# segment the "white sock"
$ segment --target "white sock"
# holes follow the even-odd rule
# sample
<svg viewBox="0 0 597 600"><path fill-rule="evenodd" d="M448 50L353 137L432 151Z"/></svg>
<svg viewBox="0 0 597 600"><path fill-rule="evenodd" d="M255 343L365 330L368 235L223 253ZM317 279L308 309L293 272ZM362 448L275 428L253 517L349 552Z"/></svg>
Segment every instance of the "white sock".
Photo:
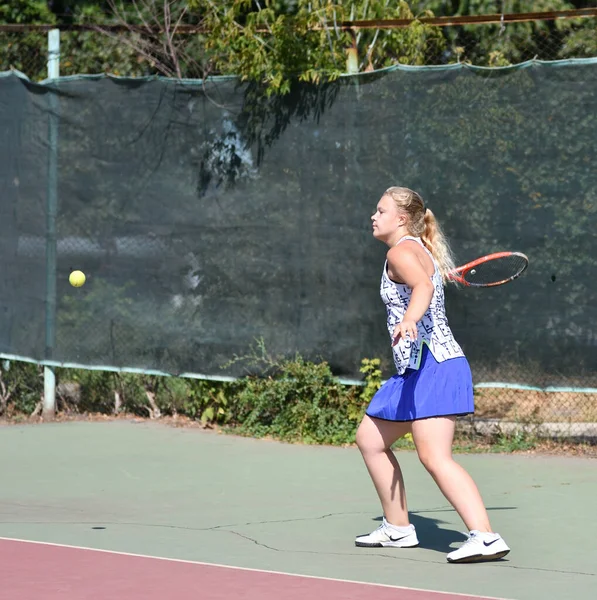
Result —
<svg viewBox="0 0 597 600"><path fill-rule="evenodd" d="M477 530L474 530L476 534L477 535L482 537L483 538L492 539L496 537L499 537L499 534L494 532L481 532Z"/></svg>
<svg viewBox="0 0 597 600"><path fill-rule="evenodd" d="M407 526L397 526L390 523L386 520L386 524L393 529L399 532L403 533L407 533L413 530L413 526L412 524Z"/></svg>

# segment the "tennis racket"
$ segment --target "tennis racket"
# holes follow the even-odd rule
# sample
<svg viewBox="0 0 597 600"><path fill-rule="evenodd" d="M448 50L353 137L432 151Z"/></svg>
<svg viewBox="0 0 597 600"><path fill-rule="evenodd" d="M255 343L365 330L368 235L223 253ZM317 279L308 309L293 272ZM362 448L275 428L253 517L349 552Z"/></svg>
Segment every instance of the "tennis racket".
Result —
<svg viewBox="0 0 597 600"><path fill-rule="evenodd" d="M511 282L520 276L527 269L529 262L528 258L524 253L507 251L490 254L476 259L451 271L447 277L468 287L492 287L502 285Z"/></svg>

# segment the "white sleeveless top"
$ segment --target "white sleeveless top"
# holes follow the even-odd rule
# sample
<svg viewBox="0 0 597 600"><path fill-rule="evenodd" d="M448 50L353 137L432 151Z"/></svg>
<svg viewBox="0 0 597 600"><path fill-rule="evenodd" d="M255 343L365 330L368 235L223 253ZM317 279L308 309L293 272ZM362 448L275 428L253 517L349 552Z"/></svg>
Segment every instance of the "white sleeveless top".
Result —
<svg viewBox="0 0 597 600"><path fill-rule="evenodd" d="M437 362L464 356L462 349L454 338L446 317L444 301L444 283L436 261L420 239L410 236L405 236L398 243L408 240L413 240L419 243L432 259L435 269L431 279L434 286L434 291L429 307L421 319L417 324L418 334L417 340L410 340L401 338L398 344L392 347L395 365L399 375L403 374L407 368L416 369L420 367L423 344L426 344ZM391 340L396 323L401 322L408 307L413 290L405 284L393 282L387 274L387 260L384 266L381 282L380 294L387 311L387 327Z"/></svg>

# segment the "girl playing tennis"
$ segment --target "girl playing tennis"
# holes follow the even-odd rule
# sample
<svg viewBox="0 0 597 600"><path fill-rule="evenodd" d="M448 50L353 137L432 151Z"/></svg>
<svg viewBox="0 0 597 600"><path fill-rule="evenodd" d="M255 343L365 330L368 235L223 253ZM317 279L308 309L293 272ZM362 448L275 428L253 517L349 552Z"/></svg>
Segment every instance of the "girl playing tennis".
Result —
<svg viewBox="0 0 597 600"><path fill-rule="evenodd" d="M473 562L499 559L511 551L500 535L493 532L480 494L472 478L451 456L456 416L474 412L472 377L468 362L449 328L444 306L444 283L454 265L448 245L431 211L425 208L421 195L407 188L391 187L383 194L372 217L374 237L389 246L381 282L381 297L387 309L387 322L397 374L387 381L374 396L357 431L356 440L382 505L384 516L381 526L372 533L356 537L356 545L368 547L413 547L419 544L415 528L409 521L403 475L390 446L410 431L420 460L464 522L470 533L466 542L446 556L449 562Z"/></svg>

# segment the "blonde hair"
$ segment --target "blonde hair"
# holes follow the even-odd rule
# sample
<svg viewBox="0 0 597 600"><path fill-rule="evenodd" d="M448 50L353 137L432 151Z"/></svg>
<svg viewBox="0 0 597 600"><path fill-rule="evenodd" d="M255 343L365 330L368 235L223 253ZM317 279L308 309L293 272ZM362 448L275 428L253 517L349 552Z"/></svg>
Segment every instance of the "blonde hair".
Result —
<svg viewBox="0 0 597 600"><path fill-rule="evenodd" d="M383 194L392 198L397 208L408 216L407 230L413 237L420 237L423 244L430 251L438 265L441 274L444 281L449 281L448 274L455 266L453 256L448 242L440 226L431 210L425 207L422 197L416 192L404 187L391 187Z"/></svg>

